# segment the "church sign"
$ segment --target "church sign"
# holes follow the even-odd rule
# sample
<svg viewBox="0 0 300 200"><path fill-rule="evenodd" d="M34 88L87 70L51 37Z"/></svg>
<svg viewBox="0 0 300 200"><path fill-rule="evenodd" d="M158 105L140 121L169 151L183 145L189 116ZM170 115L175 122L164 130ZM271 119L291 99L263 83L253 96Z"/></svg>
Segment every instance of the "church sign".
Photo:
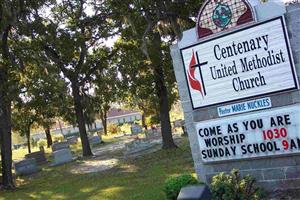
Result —
<svg viewBox="0 0 300 200"><path fill-rule="evenodd" d="M213 176L223 172L227 173L234 168L239 169L242 176L250 174L261 186L268 191L291 189L300 184L300 94L298 78L300 74L300 48L299 44L300 4L285 5L280 1L238 0L205 0L202 4L195 27L183 32L182 38L178 43L171 46L171 55L185 118L185 127L188 134L197 176L206 183L210 184Z"/></svg>
<svg viewBox="0 0 300 200"><path fill-rule="evenodd" d="M194 109L247 98L286 91L294 90L298 88L294 66L284 21L284 17L278 17L270 20L254 24L217 36L204 39L197 44L180 49L185 71L185 73L192 105ZM226 26L229 22L225 20L226 16L223 21L218 22L219 27ZM229 18L232 17L227 9L220 7L227 14ZM217 16L212 16L212 19L217 19Z"/></svg>
<svg viewBox="0 0 300 200"><path fill-rule="evenodd" d="M240 159L288 154L296 153L300 153L300 111L298 105L284 108L252 114L236 116L224 119L206 122L196 123L196 127L200 149L200 153L204 162Z"/></svg>

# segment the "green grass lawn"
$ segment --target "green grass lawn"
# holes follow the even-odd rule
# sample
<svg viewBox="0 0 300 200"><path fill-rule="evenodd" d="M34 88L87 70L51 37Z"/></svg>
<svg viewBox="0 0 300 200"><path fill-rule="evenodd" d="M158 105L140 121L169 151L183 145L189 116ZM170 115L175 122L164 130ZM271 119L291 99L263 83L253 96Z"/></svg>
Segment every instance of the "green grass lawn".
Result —
<svg viewBox="0 0 300 200"><path fill-rule="evenodd" d="M166 151L162 150L144 156L139 158L128 160L121 160L117 167L107 171L82 175L75 175L70 173L69 170L73 163L57 167L47 167L37 174L26 178L18 178L17 182L18 187L15 191L1 192L0 199L14 200L21 199L41 199L45 200L52 199L72 199L76 200L81 199L110 200L164 200L165 196L163 189L163 185L166 178L183 173L194 173L193 163L187 138L180 142L179 149Z"/></svg>

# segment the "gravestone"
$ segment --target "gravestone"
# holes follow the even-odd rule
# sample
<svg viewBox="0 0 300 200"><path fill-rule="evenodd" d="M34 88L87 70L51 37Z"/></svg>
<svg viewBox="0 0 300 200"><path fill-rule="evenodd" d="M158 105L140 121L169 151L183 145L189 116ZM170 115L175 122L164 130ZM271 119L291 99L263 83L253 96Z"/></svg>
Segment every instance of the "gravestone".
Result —
<svg viewBox="0 0 300 200"><path fill-rule="evenodd" d="M34 158L29 158L24 160L16 161L14 162L14 166L16 173L16 175L29 175L38 172L38 169L36 161Z"/></svg>
<svg viewBox="0 0 300 200"><path fill-rule="evenodd" d="M47 162L47 160L45 156L45 152L43 151L39 151L31 153L25 155L26 160L27 159L34 158L36 161L38 165L43 164Z"/></svg>
<svg viewBox="0 0 300 200"><path fill-rule="evenodd" d="M52 150L53 152L59 150L69 148L69 143L66 141L61 142L53 143L52 148Z"/></svg>
<svg viewBox="0 0 300 200"><path fill-rule="evenodd" d="M149 149L155 145L155 143L150 143L148 140L144 139L136 139L132 141L125 144L125 150L124 155L126 156L138 153L146 150Z"/></svg>
<svg viewBox="0 0 300 200"><path fill-rule="evenodd" d="M59 165L73 161L72 154L69 146L69 142L68 141L64 141L64 142L55 143L52 145L52 149L53 163L51 163L51 166L55 166Z"/></svg>
<svg viewBox="0 0 300 200"><path fill-rule="evenodd" d="M200 180L209 184L213 176L221 172L229 172L234 168L239 169L242 175L250 175L256 179L258 184L271 191L299 187L300 179L300 96L298 79L300 75L300 4L296 3L285 6L278 1L269 1L263 4L258 1L224 0L221 5L218 1L206 0L199 12L196 27L183 32L183 38L176 44L171 46L171 54L182 106L196 172ZM272 11L265 9L272 7Z"/></svg>
<svg viewBox="0 0 300 200"><path fill-rule="evenodd" d="M53 152L52 154L54 159L52 164L51 165L51 166L55 166L71 162L72 161L73 161L71 150L68 148L63 148L65 149L61 149Z"/></svg>
<svg viewBox="0 0 300 200"><path fill-rule="evenodd" d="M91 145L94 145L101 144L102 140L101 139L98 135L90 137L89 136L89 141Z"/></svg>
<svg viewBox="0 0 300 200"><path fill-rule="evenodd" d="M146 130L145 134L146 140L153 140L160 139L162 138L161 131L160 131L157 129L149 129L151 130Z"/></svg>
<svg viewBox="0 0 300 200"><path fill-rule="evenodd" d="M138 134L143 132L142 126L141 126L137 124L132 124L131 127L131 134L133 135Z"/></svg>
<svg viewBox="0 0 300 200"><path fill-rule="evenodd" d="M69 144L69 145L76 144L78 141L78 137L77 136L73 136L68 138L67 139L67 140Z"/></svg>

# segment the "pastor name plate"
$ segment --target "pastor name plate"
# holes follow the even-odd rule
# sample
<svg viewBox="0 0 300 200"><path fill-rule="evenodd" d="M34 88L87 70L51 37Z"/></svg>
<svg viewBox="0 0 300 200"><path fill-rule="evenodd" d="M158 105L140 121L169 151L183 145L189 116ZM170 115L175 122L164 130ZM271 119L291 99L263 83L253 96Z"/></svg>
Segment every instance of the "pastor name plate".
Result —
<svg viewBox="0 0 300 200"><path fill-rule="evenodd" d="M235 114L243 113L258 110L260 110L272 107L271 101L271 97L268 97L264 98L256 99L244 102L223 106L217 108L219 117L227 116Z"/></svg>

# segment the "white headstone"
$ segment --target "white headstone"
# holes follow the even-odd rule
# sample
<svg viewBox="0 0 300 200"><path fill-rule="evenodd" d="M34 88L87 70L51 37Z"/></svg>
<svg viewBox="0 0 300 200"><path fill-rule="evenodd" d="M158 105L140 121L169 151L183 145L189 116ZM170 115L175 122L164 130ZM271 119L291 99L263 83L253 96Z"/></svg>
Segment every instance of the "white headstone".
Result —
<svg viewBox="0 0 300 200"><path fill-rule="evenodd" d="M53 151L54 163L51 165L54 166L62 164L71 162L73 160L72 158L72 154L70 150L71 149L60 149L62 150L58 150L54 152Z"/></svg>

